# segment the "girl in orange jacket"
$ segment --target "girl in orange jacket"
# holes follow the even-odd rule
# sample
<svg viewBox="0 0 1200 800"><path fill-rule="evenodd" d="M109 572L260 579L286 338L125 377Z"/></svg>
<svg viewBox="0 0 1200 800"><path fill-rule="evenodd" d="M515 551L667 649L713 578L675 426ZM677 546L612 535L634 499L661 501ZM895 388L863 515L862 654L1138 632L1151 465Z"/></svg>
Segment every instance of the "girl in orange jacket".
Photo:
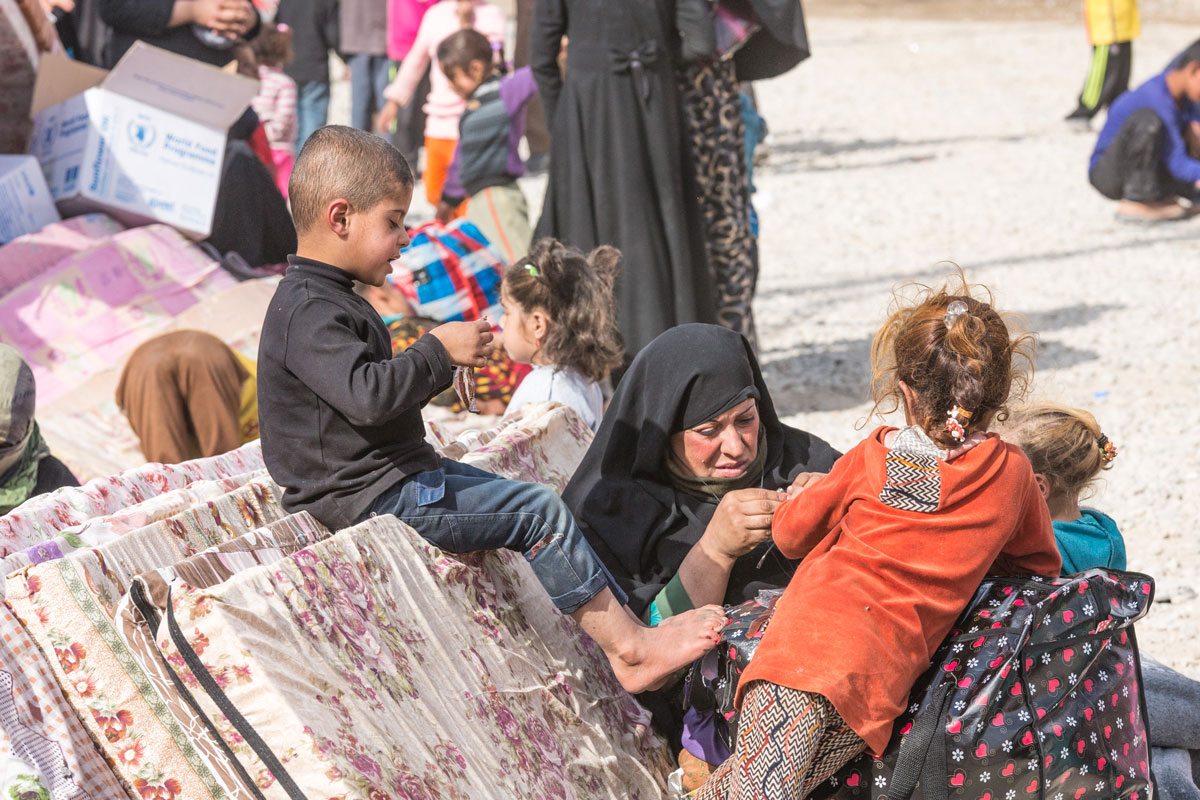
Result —
<svg viewBox="0 0 1200 800"><path fill-rule="evenodd" d="M871 352L877 408L888 399L904 409L907 425L900 429L881 427L837 461L828 476L799 476L773 517L773 541L786 558L802 558L738 687L739 735L735 751L700 790L699 800L733 797L802 798L864 748L881 755L914 683L986 574L1028 573L1057 576L1061 565L1048 513L1026 456L986 430L993 420L1004 416L1012 384L1024 385L1027 376L1014 362L1029 364L1030 336L1011 336L1002 316L963 287L960 291L928 290L918 303L897 309L876 337Z"/></svg>

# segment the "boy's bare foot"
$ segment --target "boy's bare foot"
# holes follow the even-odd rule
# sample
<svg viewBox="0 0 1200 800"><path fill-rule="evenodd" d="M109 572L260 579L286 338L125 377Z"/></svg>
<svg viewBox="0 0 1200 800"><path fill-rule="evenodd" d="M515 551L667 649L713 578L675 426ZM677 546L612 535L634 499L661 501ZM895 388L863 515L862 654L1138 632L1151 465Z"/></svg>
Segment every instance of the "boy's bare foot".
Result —
<svg viewBox="0 0 1200 800"><path fill-rule="evenodd" d="M1121 219L1148 222L1174 221L1183 219L1191 215L1189 209L1179 203L1175 198L1167 200L1145 203L1124 199L1119 202L1117 210L1117 217Z"/></svg>
<svg viewBox="0 0 1200 800"><path fill-rule="evenodd" d="M667 618L654 627L638 626L631 641L623 642L618 652L609 653L609 659L617 679L626 690L634 694L660 687L674 673L716 646L726 622L724 611L719 605L710 605Z"/></svg>

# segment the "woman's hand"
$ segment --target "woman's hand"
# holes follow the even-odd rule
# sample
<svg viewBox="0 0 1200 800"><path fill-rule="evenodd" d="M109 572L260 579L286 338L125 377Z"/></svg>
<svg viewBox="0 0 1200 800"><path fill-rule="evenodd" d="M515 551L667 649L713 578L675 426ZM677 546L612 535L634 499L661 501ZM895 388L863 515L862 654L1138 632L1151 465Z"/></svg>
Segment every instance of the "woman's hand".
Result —
<svg viewBox="0 0 1200 800"><path fill-rule="evenodd" d="M730 491L719 503L713 517L700 540L712 557L731 563L770 538L772 518L776 510L786 498L785 494L774 490L752 489Z"/></svg>
<svg viewBox="0 0 1200 800"><path fill-rule="evenodd" d="M799 473L786 491L786 498L790 500L804 490L824 477L826 473Z"/></svg>
<svg viewBox="0 0 1200 800"><path fill-rule="evenodd" d="M254 7L246 0L184 0L189 21L204 28L208 28L222 35L235 37L243 35L254 25ZM181 5L177 1L176 6Z"/></svg>

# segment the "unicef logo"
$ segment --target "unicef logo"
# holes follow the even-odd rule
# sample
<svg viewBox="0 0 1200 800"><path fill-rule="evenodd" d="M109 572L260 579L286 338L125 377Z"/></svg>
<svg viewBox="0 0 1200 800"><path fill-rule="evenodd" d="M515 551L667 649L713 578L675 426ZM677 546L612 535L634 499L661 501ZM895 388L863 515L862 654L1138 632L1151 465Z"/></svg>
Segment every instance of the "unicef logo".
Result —
<svg viewBox="0 0 1200 800"><path fill-rule="evenodd" d="M131 143L136 149L143 151L148 150L153 143L156 137L156 129L148 123L137 121L136 120L129 123L127 132Z"/></svg>

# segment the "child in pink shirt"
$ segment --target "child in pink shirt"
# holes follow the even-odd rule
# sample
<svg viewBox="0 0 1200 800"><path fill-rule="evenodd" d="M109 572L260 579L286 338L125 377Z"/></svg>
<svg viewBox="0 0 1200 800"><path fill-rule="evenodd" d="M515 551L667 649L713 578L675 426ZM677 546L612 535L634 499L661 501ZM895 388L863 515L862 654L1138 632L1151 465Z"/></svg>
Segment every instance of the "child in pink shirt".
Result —
<svg viewBox="0 0 1200 800"><path fill-rule="evenodd" d="M294 80L283 72L283 66L292 60L291 31L287 25L266 23L252 44L256 59L260 88L251 104L266 134L275 171L277 185L284 198L288 198L288 183L294 162L297 126L297 86Z"/></svg>
<svg viewBox="0 0 1200 800"><path fill-rule="evenodd" d="M503 43L507 20L504 12L497 6L485 0L442 0L425 12L413 46L402 62L396 78L384 93L387 102L378 117L378 131L387 132L400 107L411 103L416 88L429 65L436 60L437 47L445 38L464 27L473 27L485 36L496 46ZM436 207L441 197L446 175L454 155L458 137L458 121L467 103L452 87L441 69L433 68L430 75L430 90L423 108L427 116L425 131L426 164L423 178L427 200Z"/></svg>

